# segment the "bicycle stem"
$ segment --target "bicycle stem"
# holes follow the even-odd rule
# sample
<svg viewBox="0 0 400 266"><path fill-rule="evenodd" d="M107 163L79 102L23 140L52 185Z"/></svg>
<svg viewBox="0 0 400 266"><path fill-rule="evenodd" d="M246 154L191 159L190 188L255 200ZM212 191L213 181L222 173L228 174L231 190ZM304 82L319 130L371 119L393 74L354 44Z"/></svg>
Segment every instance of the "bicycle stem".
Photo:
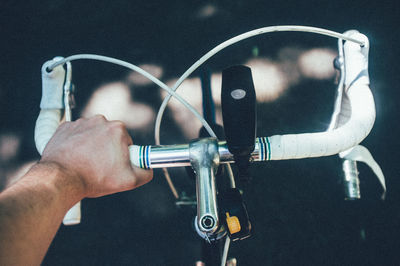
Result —
<svg viewBox="0 0 400 266"><path fill-rule="evenodd" d="M193 141L189 144L189 152L190 162L196 175L197 214L197 226L203 233L210 234L217 230L219 223L217 207L215 175L219 165L220 157L218 151L218 144L216 138L206 138Z"/></svg>

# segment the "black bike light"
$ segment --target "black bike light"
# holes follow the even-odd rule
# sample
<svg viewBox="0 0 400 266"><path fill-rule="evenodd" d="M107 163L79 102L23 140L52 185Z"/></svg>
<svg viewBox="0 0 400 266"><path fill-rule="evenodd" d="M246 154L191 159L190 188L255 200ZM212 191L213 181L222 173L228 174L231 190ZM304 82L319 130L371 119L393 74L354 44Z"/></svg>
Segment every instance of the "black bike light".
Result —
<svg viewBox="0 0 400 266"><path fill-rule="evenodd" d="M225 135L228 149L234 156L235 161L239 169L239 173L243 173L247 171L250 155L253 151L255 147L256 127L256 96L252 76L251 69L245 66L237 65L225 69L222 73L222 82L221 99L223 120Z"/></svg>

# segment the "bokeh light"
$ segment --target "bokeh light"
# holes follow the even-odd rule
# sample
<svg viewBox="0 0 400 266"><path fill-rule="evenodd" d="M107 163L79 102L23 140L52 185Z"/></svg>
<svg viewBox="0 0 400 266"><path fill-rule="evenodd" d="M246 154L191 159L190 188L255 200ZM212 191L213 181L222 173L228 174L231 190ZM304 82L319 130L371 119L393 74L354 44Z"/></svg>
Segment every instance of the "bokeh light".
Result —
<svg viewBox="0 0 400 266"><path fill-rule="evenodd" d="M83 117L90 117L99 114L104 115L109 120L119 120L125 123L129 129L143 130L151 126L156 114L153 109L147 105L133 101L131 96L130 89L125 83L119 82L114 82L101 86L94 92L82 114Z"/></svg>

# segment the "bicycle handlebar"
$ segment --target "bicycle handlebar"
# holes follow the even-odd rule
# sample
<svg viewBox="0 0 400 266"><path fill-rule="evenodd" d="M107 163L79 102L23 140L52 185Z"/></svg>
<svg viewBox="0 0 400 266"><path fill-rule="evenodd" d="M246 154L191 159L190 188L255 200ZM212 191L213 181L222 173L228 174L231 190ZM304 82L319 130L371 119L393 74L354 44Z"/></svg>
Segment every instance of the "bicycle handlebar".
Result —
<svg viewBox="0 0 400 266"><path fill-rule="evenodd" d="M354 31L350 31L351 36L363 40L365 44L362 48L357 44L346 42L344 46L345 76L345 92L349 101L344 101L341 110L342 116L349 116L348 121L337 128L329 131L314 133L279 135L261 138L257 138L256 147L252 154L253 159L261 161L266 160L277 160L296 159L327 156L339 153L355 146L361 142L369 133L375 121L375 106L372 94L369 87L368 64L368 52L369 46L368 39L363 35ZM132 145L130 149L131 161L135 166L143 168L150 168L184 166L189 165L188 145L150 146L138 146ZM233 157L228 151L224 142L219 142L219 149L221 163L233 162Z"/></svg>
<svg viewBox="0 0 400 266"><path fill-rule="evenodd" d="M354 147L368 135L374 123L375 117L375 107L373 97L369 87L368 64L368 58L369 42L366 36L355 31L351 31L344 33L350 37L363 42L363 46L346 40L344 46L345 92L349 101L343 101L340 111L342 116L348 118L346 123L339 123L339 127L325 132L282 135L278 135L262 138L257 138L256 147L252 155L255 160L279 160L326 156L336 154ZM62 115L61 111L64 107L62 98L65 73L62 65L56 66L49 73L47 68L57 62L61 58L56 58L45 63L42 68L42 78L43 94L40 106L41 110L36 123L35 134L35 143L40 155L59 125ZM180 166L189 165L188 145L160 146L133 146L129 147L132 164L138 167L147 168ZM232 162L233 158L224 144L220 142L219 149L221 163ZM80 221L80 216L72 217L72 224Z"/></svg>

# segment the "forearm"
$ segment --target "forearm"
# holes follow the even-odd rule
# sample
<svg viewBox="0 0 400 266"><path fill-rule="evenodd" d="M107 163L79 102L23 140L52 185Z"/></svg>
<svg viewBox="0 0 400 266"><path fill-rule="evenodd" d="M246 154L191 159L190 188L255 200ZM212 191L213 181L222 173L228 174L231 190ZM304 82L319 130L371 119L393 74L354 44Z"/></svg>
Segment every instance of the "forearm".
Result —
<svg viewBox="0 0 400 266"><path fill-rule="evenodd" d="M50 140L42 154L41 162L37 164L19 181L0 193L0 265L39 265L43 258L67 210L84 197L96 197L133 189L146 183L152 179L152 172L132 167L130 162L128 145L132 145L132 140L122 122L108 122L102 115L87 119L80 119L74 122L66 122L60 125L55 134Z"/></svg>
<svg viewBox="0 0 400 266"><path fill-rule="evenodd" d="M0 195L0 265L39 265L56 233L67 210L71 207L83 197L83 188L78 178L68 174L67 169L62 169L59 165L51 163L39 163L34 166L21 180L4 191Z"/></svg>

